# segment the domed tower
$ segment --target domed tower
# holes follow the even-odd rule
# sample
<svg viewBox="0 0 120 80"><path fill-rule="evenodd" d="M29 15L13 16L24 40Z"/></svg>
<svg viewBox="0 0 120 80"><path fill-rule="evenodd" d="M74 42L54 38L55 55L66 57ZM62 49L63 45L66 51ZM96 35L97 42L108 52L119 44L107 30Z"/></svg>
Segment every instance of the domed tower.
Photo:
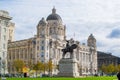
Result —
<svg viewBox="0 0 120 80"><path fill-rule="evenodd" d="M87 43L87 44L89 47L93 47L96 48L96 40L93 35L92 33L88 38Z"/></svg>
<svg viewBox="0 0 120 80"><path fill-rule="evenodd" d="M46 20L47 20L49 29L49 34L51 38L55 39L64 40L65 38L65 27L62 23L62 19L61 18L56 12L55 6L52 10L52 13L48 16Z"/></svg>
<svg viewBox="0 0 120 80"><path fill-rule="evenodd" d="M36 48L36 54L40 56L37 56L38 60L42 61L40 62L45 62L46 58L46 55L48 55L48 44L45 44L49 42L48 38L49 36L48 32L49 33L48 27L49 28L47 25L49 24L47 22L43 17L39 22L37 26L37 34L36 43L37 41ZM47 58L48 58L48 57L47 56Z"/></svg>
<svg viewBox="0 0 120 80"><path fill-rule="evenodd" d="M48 30L47 23L47 22L43 17L39 22L37 26L37 37L44 37L48 36L48 31L47 28Z"/></svg>

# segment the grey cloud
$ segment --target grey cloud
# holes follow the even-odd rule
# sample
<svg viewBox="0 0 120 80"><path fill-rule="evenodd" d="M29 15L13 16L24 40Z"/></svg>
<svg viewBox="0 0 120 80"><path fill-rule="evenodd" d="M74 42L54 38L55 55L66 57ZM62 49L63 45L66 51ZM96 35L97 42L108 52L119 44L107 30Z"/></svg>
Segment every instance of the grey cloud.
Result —
<svg viewBox="0 0 120 80"><path fill-rule="evenodd" d="M109 33L108 38L120 38L120 29L115 29L113 30L112 30L110 34Z"/></svg>

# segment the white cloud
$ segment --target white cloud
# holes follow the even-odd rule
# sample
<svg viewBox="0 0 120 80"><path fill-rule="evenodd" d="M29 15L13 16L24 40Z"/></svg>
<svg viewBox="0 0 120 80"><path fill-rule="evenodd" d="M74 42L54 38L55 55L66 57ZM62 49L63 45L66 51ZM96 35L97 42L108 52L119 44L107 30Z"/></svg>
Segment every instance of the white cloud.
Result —
<svg viewBox="0 0 120 80"><path fill-rule="evenodd" d="M16 26L16 31L15 36L16 40L25 39L33 36L36 32L36 26L39 21L42 17L44 17L46 18L51 12L52 7L55 6L57 10L57 12L62 18L64 24L66 24L67 29L66 33L68 38L73 37L73 36L75 32L75 38L83 42L84 42L88 41L86 40L91 33L93 33L98 42L98 50L108 51L110 51L116 54L117 56L120 52L118 43L120 43L120 39L108 39L108 37L107 37L113 29L120 28L120 1L118 0L0 0L0 9L7 10L13 18L13 22L15 22Z"/></svg>

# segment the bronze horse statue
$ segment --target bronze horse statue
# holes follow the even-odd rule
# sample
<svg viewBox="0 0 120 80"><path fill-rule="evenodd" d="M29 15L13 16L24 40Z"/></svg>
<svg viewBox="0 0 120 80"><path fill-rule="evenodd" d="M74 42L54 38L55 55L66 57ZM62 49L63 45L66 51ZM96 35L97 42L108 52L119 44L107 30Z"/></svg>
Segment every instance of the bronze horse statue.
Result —
<svg viewBox="0 0 120 80"><path fill-rule="evenodd" d="M72 44L70 47L69 42L70 41L67 41L66 48L62 49L63 54L62 57L64 58L67 52L71 53L70 54L70 58L72 58L73 54L73 51L76 47L77 49L77 44Z"/></svg>

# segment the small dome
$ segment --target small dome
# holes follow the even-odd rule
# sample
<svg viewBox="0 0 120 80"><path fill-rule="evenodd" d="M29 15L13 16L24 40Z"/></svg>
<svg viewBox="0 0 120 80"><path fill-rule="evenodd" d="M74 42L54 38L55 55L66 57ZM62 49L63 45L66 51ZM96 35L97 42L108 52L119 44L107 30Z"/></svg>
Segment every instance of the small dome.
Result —
<svg viewBox="0 0 120 80"><path fill-rule="evenodd" d="M90 38L94 38L93 34L89 34L91 35L89 36Z"/></svg>
<svg viewBox="0 0 120 80"><path fill-rule="evenodd" d="M43 17L39 22L38 25L43 25L47 24L47 23Z"/></svg>
<svg viewBox="0 0 120 80"><path fill-rule="evenodd" d="M92 39L96 40L93 35L94 34L90 34L90 37L89 35L88 39Z"/></svg>
<svg viewBox="0 0 120 80"><path fill-rule="evenodd" d="M54 7L52 10L52 14L51 14L47 17L47 21L50 20L55 20L62 21L61 17L57 14L56 13L56 9Z"/></svg>

